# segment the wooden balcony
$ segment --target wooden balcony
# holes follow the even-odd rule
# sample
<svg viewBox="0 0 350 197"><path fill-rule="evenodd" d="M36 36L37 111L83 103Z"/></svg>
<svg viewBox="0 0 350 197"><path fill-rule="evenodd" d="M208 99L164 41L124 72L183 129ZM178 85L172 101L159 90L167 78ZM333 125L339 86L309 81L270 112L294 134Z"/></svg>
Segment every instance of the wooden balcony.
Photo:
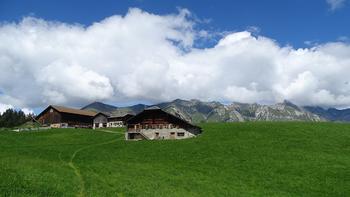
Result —
<svg viewBox="0 0 350 197"><path fill-rule="evenodd" d="M179 128L179 126L178 125L168 124L129 124L127 130L129 132L139 132L143 129L147 130L150 129L168 129Z"/></svg>

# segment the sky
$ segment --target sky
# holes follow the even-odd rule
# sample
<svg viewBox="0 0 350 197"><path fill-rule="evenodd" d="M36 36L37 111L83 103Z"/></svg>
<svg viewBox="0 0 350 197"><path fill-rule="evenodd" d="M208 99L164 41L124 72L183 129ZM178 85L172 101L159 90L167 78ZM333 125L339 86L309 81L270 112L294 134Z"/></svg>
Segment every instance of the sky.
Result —
<svg viewBox="0 0 350 197"><path fill-rule="evenodd" d="M15 1L0 0L0 113L10 107L20 108L28 112L36 112L50 104L80 107L94 101L100 101L120 106L142 102L148 104L177 99L198 99L206 101L216 100L227 103L235 101L253 103L272 104L286 99L300 105L307 105L342 108L350 107L350 86L349 82L350 64L350 0L272 0L260 1L256 0L218 1L150 1L146 0L126 1Z"/></svg>

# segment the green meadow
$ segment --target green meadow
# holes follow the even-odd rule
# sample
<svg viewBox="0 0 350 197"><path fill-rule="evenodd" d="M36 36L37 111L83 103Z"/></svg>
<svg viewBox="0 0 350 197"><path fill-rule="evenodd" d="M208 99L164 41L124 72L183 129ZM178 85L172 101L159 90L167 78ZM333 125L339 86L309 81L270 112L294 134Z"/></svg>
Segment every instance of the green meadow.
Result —
<svg viewBox="0 0 350 197"><path fill-rule="evenodd" d="M52 129L47 131L18 133L10 131L0 131L0 196L189 196L343 196L350 196L350 124L333 123L267 122L249 122L245 123L224 123L202 124L203 134L196 138L176 141L124 141L124 129L97 130L79 129Z"/></svg>

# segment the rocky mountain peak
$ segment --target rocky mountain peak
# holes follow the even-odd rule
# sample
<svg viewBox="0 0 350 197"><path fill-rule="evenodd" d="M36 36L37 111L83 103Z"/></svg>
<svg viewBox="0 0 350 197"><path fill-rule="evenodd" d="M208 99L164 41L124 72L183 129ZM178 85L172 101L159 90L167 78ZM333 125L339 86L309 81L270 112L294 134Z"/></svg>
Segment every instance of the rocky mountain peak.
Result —
<svg viewBox="0 0 350 197"><path fill-rule="evenodd" d="M266 121L264 120L273 121L323 121L327 120L336 121L350 121L350 109L341 110L335 109L326 109L319 107L301 107L287 100L273 105L265 105L254 103L253 104L236 102L226 105L216 101L204 102L196 99L188 100L177 99L170 102L165 102L154 105L166 111L193 123L206 122L224 122L247 121ZM119 108L99 102L94 102L82 108L82 109L113 114L120 114L131 113L136 114L150 106L142 104Z"/></svg>
<svg viewBox="0 0 350 197"><path fill-rule="evenodd" d="M85 106L86 107L80 108L83 110L88 110L98 112L102 112L109 113L113 111L117 110L117 107L100 102L95 101L95 102L92 103Z"/></svg>

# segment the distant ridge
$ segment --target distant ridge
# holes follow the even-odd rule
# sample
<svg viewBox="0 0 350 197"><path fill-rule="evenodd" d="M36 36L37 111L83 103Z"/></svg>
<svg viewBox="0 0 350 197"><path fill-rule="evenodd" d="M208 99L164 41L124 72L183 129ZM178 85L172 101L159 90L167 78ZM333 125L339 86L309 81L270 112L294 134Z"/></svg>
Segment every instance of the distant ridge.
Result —
<svg viewBox="0 0 350 197"><path fill-rule="evenodd" d="M330 121L342 121L347 122L345 121L350 121L350 109L345 109L341 110L333 108L323 109L325 108L320 107L316 107L306 106L305 109L326 119Z"/></svg>
<svg viewBox="0 0 350 197"><path fill-rule="evenodd" d="M97 112L111 113L116 110L118 109L118 108L112 105L105 104L101 102L94 102L80 109L85 110Z"/></svg>
<svg viewBox="0 0 350 197"><path fill-rule="evenodd" d="M326 109L319 107L312 107L308 106L304 107L299 106L287 100L273 105L263 105L255 103L251 104L234 102L227 105L215 101L209 102L204 102L196 99L186 100L177 99L170 102L165 102L154 105L148 105L140 104L123 107L118 107L100 102L94 102L82 108L82 109L97 112L103 112L115 116L124 115L128 113L136 114L151 106L156 106L174 115L193 123L208 122L226 122L249 121L350 121L350 109L339 110L334 108Z"/></svg>

